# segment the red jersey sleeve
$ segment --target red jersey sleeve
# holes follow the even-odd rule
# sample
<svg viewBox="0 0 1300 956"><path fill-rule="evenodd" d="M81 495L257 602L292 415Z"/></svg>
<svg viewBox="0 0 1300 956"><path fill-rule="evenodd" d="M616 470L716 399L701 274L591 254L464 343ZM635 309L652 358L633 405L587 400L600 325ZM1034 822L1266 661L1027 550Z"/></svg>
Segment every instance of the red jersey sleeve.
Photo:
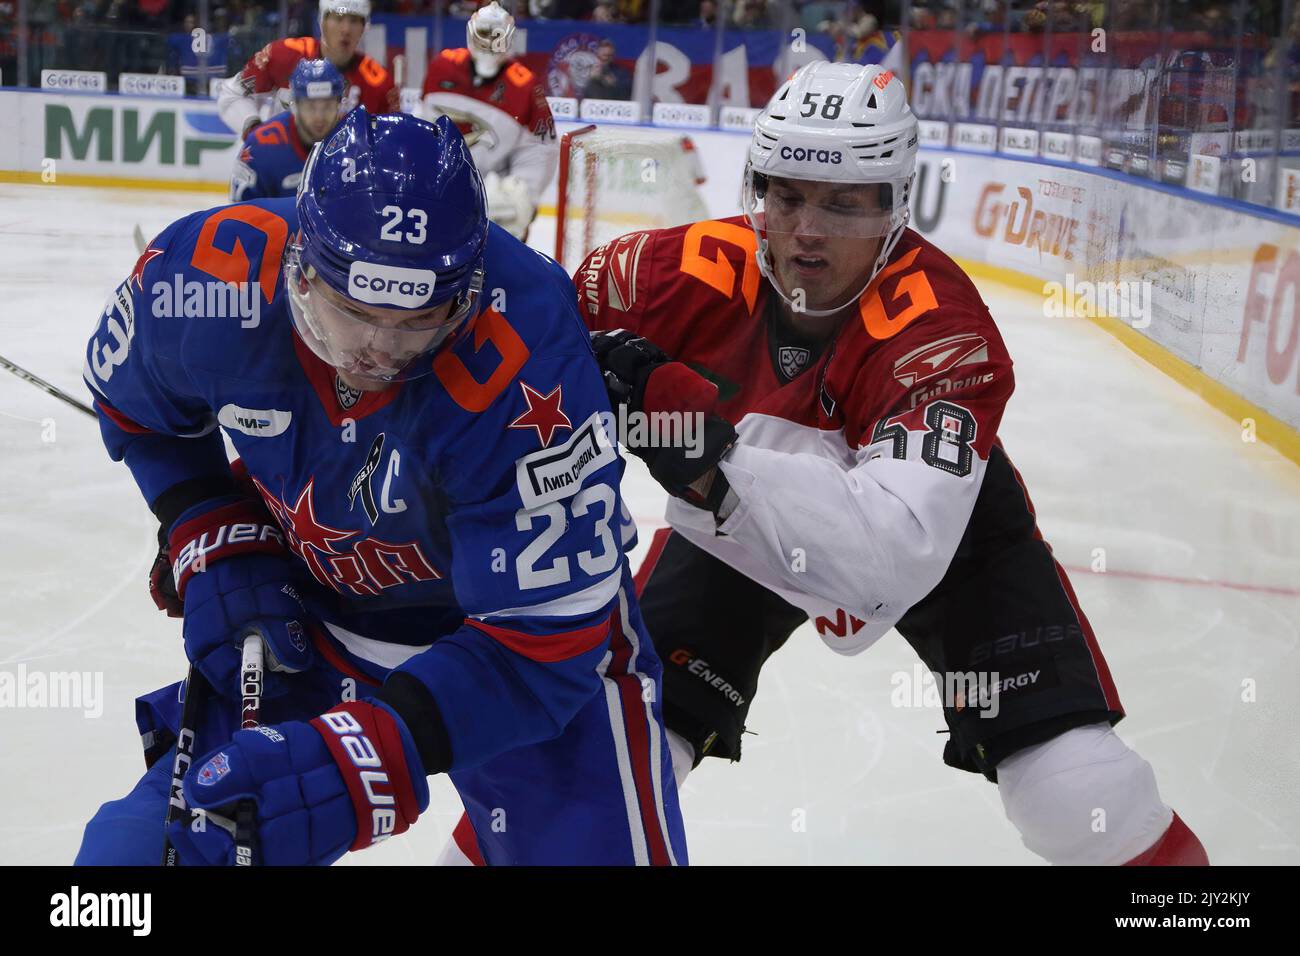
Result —
<svg viewBox="0 0 1300 956"><path fill-rule="evenodd" d="M279 39L268 44L251 57L240 74L246 92L261 94L288 87L293 70L302 58L316 58L319 54L319 42L311 36Z"/></svg>
<svg viewBox="0 0 1300 956"><path fill-rule="evenodd" d="M348 71L348 78L360 91L359 101L370 113L385 113L398 111L400 107L400 91L396 86L391 75L379 62L368 56L363 55L353 68Z"/></svg>

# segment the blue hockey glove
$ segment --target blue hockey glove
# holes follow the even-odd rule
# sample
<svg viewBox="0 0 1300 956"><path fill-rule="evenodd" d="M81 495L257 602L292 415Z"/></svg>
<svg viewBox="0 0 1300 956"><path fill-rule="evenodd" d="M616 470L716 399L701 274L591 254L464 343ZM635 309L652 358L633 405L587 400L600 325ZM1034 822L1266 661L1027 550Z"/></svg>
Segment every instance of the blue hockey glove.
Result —
<svg viewBox="0 0 1300 956"><path fill-rule="evenodd" d="M349 850L360 850L407 830L430 803L426 777L409 730L395 711L383 704L360 701L340 705L308 723L292 722L239 731L222 747L195 761L182 783L187 806L205 811L191 823L176 821L167 832L184 865L235 865L234 821L240 799L251 798L256 802L255 859L263 865L329 865Z"/></svg>
<svg viewBox="0 0 1300 956"><path fill-rule="evenodd" d="M284 685L270 672L297 673L308 669L314 658L307 630L308 616L293 582L295 566L283 544L281 532L257 502L243 499L194 514L191 510L174 525L168 538L177 593L183 605L185 651L220 696L237 695L241 638L252 628L266 641L266 696L273 697L284 692Z"/></svg>

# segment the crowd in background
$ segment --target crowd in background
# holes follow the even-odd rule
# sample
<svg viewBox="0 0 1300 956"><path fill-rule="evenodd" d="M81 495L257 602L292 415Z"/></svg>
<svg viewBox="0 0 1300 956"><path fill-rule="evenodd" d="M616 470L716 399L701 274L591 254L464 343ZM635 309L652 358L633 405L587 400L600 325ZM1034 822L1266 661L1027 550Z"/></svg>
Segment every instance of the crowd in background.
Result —
<svg viewBox="0 0 1300 956"><path fill-rule="evenodd" d="M1102 26L1109 31L1199 31L1213 45L1229 48L1242 34L1280 39L1257 63L1246 64L1238 50L1237 66L1295 66L1300 58L1300 0L1001 0L739 0L572 0L500 0L526 28L529 20L577 20L583 30L599 36L598 24L642 24L657 7L659 22L680 29L716 30L720 16L729 30L803 31L833 40L833 59L859 62L870 46L884 46L881 30L954 31L962 35L1072 33L1083 35ZM312 34L318 14L318 0L208 0L202 43L198 40L199 0L26 0L26 85L38 85L42 68L101 70L110 76L110 89L119 72L162 73L185 76L190 92L203 93L210 79L230 75L261 47L277 37ZM630 96L630 62L619 55L610 39L601 37L588 87L577 94L614 99ZM488 0L372 0L375 14L466 17ZM19 0L0 0L0 85L20 84L18 75ZM1293 95L1300 96L1300 84L1289 81ZM456 45L460 38L448 34L446 42Z"/></svg>
<svg viewBox="0 0 1300 956"><path fill-rule="evenodd" d="M202 58L194 56L194 32L200 22L198 0L27 0L28 84L36 85L42 68L102 70L112 77L121 72L167 73L187 76L192 91L199 92L207 78L226 76L266 43L280 36L311 35L318 10L317 0L209 0L207 7L207 36ZM671 0L659 0L659 23L675 26L715 30L721 10L725 28L747 30L787 30L796 27L831 36L848 56L883 24L898 24L903 0ZM573 20L594 24L645 23L653 10L652 0L500 0L522 24L530 20ZM467 17L488 0L372 0L372 12L414 16ZM17 70L18 0L0 0L0 80L12 86ZM612 47L604 55L612 61Z"/></svg>

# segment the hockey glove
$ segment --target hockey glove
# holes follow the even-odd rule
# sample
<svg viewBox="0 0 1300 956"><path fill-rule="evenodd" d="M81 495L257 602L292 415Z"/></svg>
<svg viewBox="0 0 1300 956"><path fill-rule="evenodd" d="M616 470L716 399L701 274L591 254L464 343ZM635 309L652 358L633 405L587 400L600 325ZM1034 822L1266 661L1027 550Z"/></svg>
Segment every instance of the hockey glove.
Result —
<svg viewBox="0 0 1300 956"><path fill-rule="evenodd" d="M183 606L185 651L220 696L237 694L241 635L251 627L258 630L266 642L266 671L297 674L311 666L313 654L306 630L308 616L293 582L295 567L283 543L281 531L261 506L251 499L240 499L229 503L189 509L171 528L169 544L176 593ZM284 684L268 673L263 694L271 698L285 692Z"/></svg>
<svg viewBox="0 0 1300 956"><path fill-rule="evenodd" d="M350 850L360 850L407 830L430 803L427 781L412 737L402 718L384 704L361 701L342 704L308 723L292 722L238 731L227 744L194 762L182 785L187 806L205 811L191 821L179 820L167 832L184 865L235 865L234 819L239 801L251 797L257 809L254 837L256 858L263 865L329 865Z"/></svg>
<svg viewBox="0 0 1300 956"><path fill-rule="evenodd" d="M698 442L690 445L683 441L657 446L648 442L625 442L625 447L646 462L651 474L669 493L716 514L729 487L716 465L738 438L732 424L714 413L718 394L716 386L684 364L672 360L653 343L626 330L592 333L591 341L612 405L645 417L650 422L671 420L665 416L674 415L684 423L687 415L702 423ZM656 434L654 429L643 428L638 433L650 436Z"/></svg>

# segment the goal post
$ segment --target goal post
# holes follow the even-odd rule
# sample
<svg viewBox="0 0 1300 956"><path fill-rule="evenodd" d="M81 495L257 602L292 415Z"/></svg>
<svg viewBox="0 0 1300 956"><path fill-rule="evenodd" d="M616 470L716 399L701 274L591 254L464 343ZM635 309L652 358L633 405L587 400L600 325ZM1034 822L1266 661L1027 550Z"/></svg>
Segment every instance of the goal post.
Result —
<svg viewBox="0 0 1300 956"><path fill-rule="evenodd" d="M698 187L705 182L702 164L691 139L682 133L590 124L564 134L561 138L556 210L556 260L571 273L593 249L624 234L647 229L667 227L708 218L708 211Z"/></svg>

